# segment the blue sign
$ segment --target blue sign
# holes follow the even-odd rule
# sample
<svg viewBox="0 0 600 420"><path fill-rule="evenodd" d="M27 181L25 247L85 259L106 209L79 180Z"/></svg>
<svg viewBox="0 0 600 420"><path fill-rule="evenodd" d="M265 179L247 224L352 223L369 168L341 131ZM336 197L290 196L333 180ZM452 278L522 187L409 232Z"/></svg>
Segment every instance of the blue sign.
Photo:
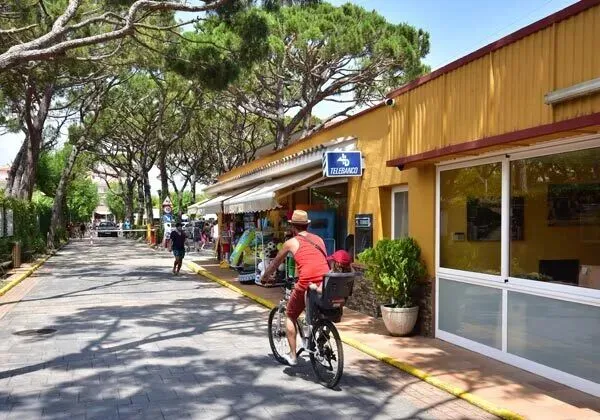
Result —
<svg viewBox="0 0 600 420"><path fill-rule="evenodd" d="M163 222L168 223L172 222L173 220L173 215L170 213L167 213L163 214Z"/></svg>
<svg viewBox="0 0 600 420"><path fill-rule="evenodd" d="M350 151L348 152L325 152L323 156L323 176L328 177L358 177L362 176L362 155L360 151Z"/></svg>

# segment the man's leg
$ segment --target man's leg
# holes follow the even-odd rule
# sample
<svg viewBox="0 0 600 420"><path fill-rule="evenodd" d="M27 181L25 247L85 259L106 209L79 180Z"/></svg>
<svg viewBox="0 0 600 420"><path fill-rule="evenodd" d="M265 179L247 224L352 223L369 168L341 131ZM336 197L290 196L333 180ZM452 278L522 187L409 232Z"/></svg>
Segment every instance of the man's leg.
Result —
<svg viewBox="0 0 600 420"><path fill-rule="evenodd" d="M183 257L181 255L178 259L178 263L177 272L178 274L182 266Z"/></svg>
<svg viewBox="0 0 600 420"><path fill-rule="evenodd" d="M286 319L286 329L287 337L290 348L290 357L292 360L296 360L296 338L297 334L296 327L296 322L288 316Z"/></svg>
<svg viewBox="0 0 600 420"><path fill-rule="evenodd" d="M175 274L177 269L178 261L178 257L175 257L175 259L173 267L173 273Z"/></svg>

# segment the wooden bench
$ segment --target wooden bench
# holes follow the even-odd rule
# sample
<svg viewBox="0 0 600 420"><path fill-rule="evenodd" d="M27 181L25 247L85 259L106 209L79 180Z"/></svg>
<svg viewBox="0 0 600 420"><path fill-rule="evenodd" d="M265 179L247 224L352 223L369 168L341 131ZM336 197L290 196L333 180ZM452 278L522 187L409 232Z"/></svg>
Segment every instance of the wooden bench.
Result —
<svg viewBox="0 0 600 420"><path fill-rule="evenodd" d="M8 257L4 256L2 257L0 257L0 269L2 273L2 275L6 274L6 273L12 266L12 260L8 260L4 261L3 260Z"/></svg>

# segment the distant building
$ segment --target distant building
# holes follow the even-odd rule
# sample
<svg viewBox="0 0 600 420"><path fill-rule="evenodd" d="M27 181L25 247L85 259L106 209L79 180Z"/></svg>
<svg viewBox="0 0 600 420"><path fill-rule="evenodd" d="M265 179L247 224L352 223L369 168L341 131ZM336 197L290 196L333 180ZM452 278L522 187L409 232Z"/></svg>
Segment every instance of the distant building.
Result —
<svg viewBox="0 0 600 420"><path fill-rule="evenodd" d="M92 181L97 187L99 198L98 206L96 208L92 217L93 220L109 220L114 221L114 216L111 212L108 206L107 201L107 195L109 190L106 182L114 182L118 181L117 178L106 175L101 176L95 173L92 173L91 176ZM98 168L101 170L103 168Z"/></svg>
<svg viewBox="0 0 600 420"><path fill-rule="evenodd" d="M11 166L9 165L3 165L5 166L0 166L0 189L4 189L7 183L9 173Z"/></svg>

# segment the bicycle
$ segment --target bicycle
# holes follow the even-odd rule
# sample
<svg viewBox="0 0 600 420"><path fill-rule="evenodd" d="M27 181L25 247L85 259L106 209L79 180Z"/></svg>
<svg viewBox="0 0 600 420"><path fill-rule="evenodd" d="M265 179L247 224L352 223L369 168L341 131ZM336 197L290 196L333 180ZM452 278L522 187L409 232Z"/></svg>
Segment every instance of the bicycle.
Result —
<svg viewBox="0 0 600 420"><path fill-rule="evenodd" d="M322 291L307 289L307 311L303 323L298 319L296 329L300 335L302 346L297 352L298 357L304 352L309 354L312 367L320 383L329 388L335 387L339 382L343 373L344 356L342 342L338 331L334 324L341 319L343 307L346 301L352 294L355 273L329 273L324 277ZM287 363L283 355L290 352L286 334L286 307L295 283L295 279L286 279L284 286L284 296L276 307L272 309L269 315L268 326L269 341L271 349L276 360L283 365Z"/></svg>

